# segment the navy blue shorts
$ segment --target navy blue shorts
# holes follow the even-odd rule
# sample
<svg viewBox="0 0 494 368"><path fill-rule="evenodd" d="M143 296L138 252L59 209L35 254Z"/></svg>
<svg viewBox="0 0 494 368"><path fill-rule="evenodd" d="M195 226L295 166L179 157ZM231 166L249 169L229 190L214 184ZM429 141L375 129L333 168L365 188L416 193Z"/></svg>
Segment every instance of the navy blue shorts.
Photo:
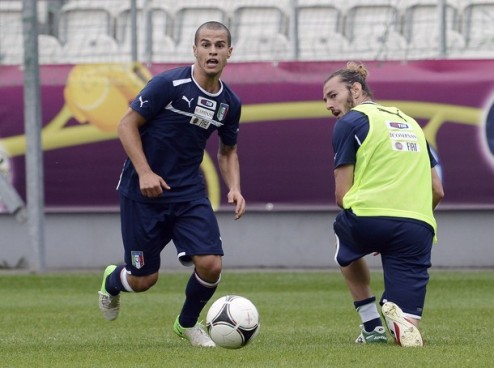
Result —
<svg viewBox="0 0 494 368"><path fill-rule="evenodd" d="M426 288L429 278L428 269L431 265L431 254L434 232L431 226L423 222L414 220L385 217L358 217L350 210L345 210L338 214L334 223L334 229L337 241L335 260L341 267L347 266L354 261L374 252L380 252L383 267L385 291L380 301L393 301L406 313L419 318L422 314L426 292Z"/></svg>
<svg viewBox="0 0 494 368"><path fill-rule="evenodd" d="M203 198L189 202L165 204L136 202L122 195L120 196L121 228L122 236L125 252L126 269L133 275L140 276L149 275L159 271L161 258L160 253L169 242L173 241L177 251L177 255L181 263L187 266L192 265L191 257L195 255L223 255L222 243L217 219L211 206L209 199Z"/></svg>

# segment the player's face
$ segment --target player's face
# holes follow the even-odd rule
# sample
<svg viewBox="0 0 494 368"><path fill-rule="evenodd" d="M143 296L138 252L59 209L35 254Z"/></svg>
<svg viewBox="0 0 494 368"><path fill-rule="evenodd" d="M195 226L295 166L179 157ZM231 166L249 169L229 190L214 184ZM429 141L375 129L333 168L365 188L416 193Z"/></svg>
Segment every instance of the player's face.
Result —
<svg viewBox="0 0 494 368"><path fill-rule="evenodd" d="M232 52L232 48L228 46L228 42L227 33L223 30L216 30L205 28L199 33L197 44L193 46L194 54L196 58L196 65L208 76L215 76L221 73L225 66Z"/></svg>
<svg viewBox="0 0 494 368"><path fill-rule="evenodd" d="M354 107L355 107L355 103L349 90L345 83L342 82L339 76L336 76L327 81L323 88L323 99L325 102L327 110L330 110L334 116L338 119L342 117Z"/></svg>

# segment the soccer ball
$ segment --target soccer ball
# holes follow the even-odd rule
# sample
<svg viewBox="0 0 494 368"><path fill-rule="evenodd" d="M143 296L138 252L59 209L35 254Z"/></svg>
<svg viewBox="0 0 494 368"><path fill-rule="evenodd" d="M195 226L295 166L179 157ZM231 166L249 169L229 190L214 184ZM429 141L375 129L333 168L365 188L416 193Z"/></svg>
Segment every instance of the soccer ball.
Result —
<svg viewBox="0 0 494 368"><path fill-rule="evenodd" d="M213 303L207 312L206 323L207 330L212 340L219 346L226 348L235 349L243 347L253 340L258 334L260 327L259 314L254 304L245 297L233 295L228 295L220 298Z"/></svg>

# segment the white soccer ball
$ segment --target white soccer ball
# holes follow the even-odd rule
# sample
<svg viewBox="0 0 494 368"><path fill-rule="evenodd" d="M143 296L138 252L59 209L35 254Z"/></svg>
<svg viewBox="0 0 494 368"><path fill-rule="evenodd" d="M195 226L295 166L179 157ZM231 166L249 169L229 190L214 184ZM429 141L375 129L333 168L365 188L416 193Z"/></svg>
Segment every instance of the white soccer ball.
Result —
<svg viewBox="0 0 494 368"><path fill-rule="evenodd" d="M233 295L228 295L220 298L213 303L209 309L206 318L207 325L207 330L212 340L219 346L226 348L235 349L243 347L253 340L259 332L260 326L259 314L254 304L245 297Z"/></svg>

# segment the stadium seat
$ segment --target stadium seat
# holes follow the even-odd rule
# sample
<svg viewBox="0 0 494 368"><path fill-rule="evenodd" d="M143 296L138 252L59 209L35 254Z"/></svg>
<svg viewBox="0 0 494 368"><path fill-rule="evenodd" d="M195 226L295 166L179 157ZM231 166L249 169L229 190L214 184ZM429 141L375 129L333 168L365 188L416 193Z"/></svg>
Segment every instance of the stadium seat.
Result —
<svg viewBox="0 0 494 368"><path fill-rule="evenodd" d="M355 37L348 47L348 50L346 54L346 59L381 60L401 60L405 58L407 48L407 44L404 37L399 32L392 30L386 30L381 35L375 34L373 38L367 37Z"/></svg>
<svg viewBox="0 0 494 368"><path fill-rule="evenodd" d="M81 36L73 39L66 43L62 48L63 58L65 62L74 64L81 63L115 62L130 61L130 55L121 53L119 49L117 41L113 37L104 34Z"/></svg>
<svg viewBox="0 0 494 368"><path fill-rule="evenodd" d="M235 61L250 60L259 60L263 61L270 60L284 60L290 57L290 47L287 34L288 32L288 20L286 14L282 9L272 6L242 6L234 9L232 24L232 33L235 56Z"/></svg>
<svg viewBox="0 0 494 368"><path fill-rule="evenodd" d="M271 7L275 7L282 11L288 17L290 13L294 2L293 0L233 0L221 0L229 2L226 8L228 12L233 14L237 9L241 8L250 7L254 8ZM328 1L326 0L310 0L313 1ZM303 0L297 0L297 4L301 2ZM332 0L335 1L343 1L341 0Z"/></svg>
<svg viewBox="0 0 494 368"><path fill-rule="evenodd" d="M441 57L450 58L494 58L494 0L446 0L446 52L442 55L439 13L436 0L192 0L136 0L138 60L156 62L193 62L192 48L194 33L201 23L211 20L221 21L231 28L234 53L231 61L326 60L365 59L428 59ZM90 60L90 54L98 55L96 59L103 62L105 55L98 45L107 44L107 61L121 60L131 61L131 49L130 0L38 0L37 4L40 53L40 63L56 63L61 45L77 60ZM22 0L0 0L0 64L22 62L23 54L19 44L23 44L22 31ZM151 21L145 21L143 7L149 3ZM86 45L90 48L88 52L75 50L76 45ZM152 33L147 33L147 24L152 24ZM146 47L151 40L151 49Z"/></svg>
<svg viewBox="0 0 494 368"><path fill-rule="evenodd" d="M409 59L434 58L440 57L440 32L439 27L440 23L436 0L405 0L403 3L403 33L407 41L408 47L406 58ZM464 49L465 44L462 36L459 31L460 20L456 1L446 1L446 54L457 53Z"/></svg>
<svg viewBox="0 0 494 368"><path fill-rule="evenodd" d="M367 59L371 58L386 59L402 59L406 50L406 42L400 31L401 21L400 10L388 1L359 2L359 5L354 1L349 3L349 8L347 9L344 27L344 33L350 43L350 48L349 57Z"/></svg>
<svg viewBox="0 0 494 368"><path fill-rule="evenodd" d="M117 8L123 3L126 7L131 1L113 0L63 0L59 2L65 5L63 7L80 8L82 9L87 8L92 8L96 6L107 10L111 12L113 10ZM147 0L137 0L137 2L142 2ZM60 1L58 0L43 0L46 1Z"/></svg>
<svg viewBox="0 0 494 368"><path fill-rule="evenodd" d="M22 4L14 2L13 3L5 2L0 2L0 37L22 36Z"/></svg>
<svg viewBox="0 0 494 368"><path fill-rule="evenodd" d="M148 16L142 7L137 8L137 38L138 56L142 61L147 59L146 49L148 33L148 25L150 31L151 51L152 61L162 62L168 60L169 56L174 54L175 48L175 43L172 37L173 25L173 21L171 13L169 9L162 6L158 6L154 5L149 10ZM132 41L131 34L132 30L131 19L131 9L127 7L120 9L116 19L116 37L119 42L121 52L131 55L131 47Z"/></svg>
<svg viewBox="0 0 494 368"><path fill-rule="evenodd" d="M332 5L324 5L320 4L310 5L298 6L296 10L297 28L297 55L300 60L322 60L346 58L349 44L347 39L342 35L343 18L341 10Z"/></svg>
<svg viewBox="0 0 494 368"><path fill-rule="evenodd" d="M458 58L465 55L465 43L462 35L452 30L448 30L446 37L446 46L444 55L441 54L440 46L440 37L438 32L433 32L427 37L424 35L418 35L412 39L412 41L408 43L405 59L432 59L453 57Z"/></svg>
<svg viewBox="0 0 494 368"><path fill-rule="evenodd" d="M238 40L234 47L233 55L231 61L235 62L248 61L277 61L286 60L289 58L290 54L289 42L286 36L280 34L276 34L269 37L258 36L260 37L244 38Z"/></svg>
<svg viewBox="0 0 494 368"><path fill-rule="evenodd" d="M38 36L39 61L40 64L56 64L61 62L62 52L62 46L57 38L53 36L49 35L42 34Z"/></svg>
<svg viewBox="0 0 494 368"><path fill-rule="evenodd" d="M176 44L176 51L174 55L170 55L170 60L179 61L187 61L192 60L192 46L194 43L194 36L198 26L207 21L218 21L223 23L228 26L228 17L226 12L221 8L214 6L203 6L199 7L187 7L181 6L176 9L175 21L174 24L174 37Z"/></svg>
<svg viewBox="0 0 494 368"><path fill-rule="evenodd" d="M54 64L61 63L62 47L57 38L49 35L42 34L38 36L38 60L39 64ZM10 38L0 41L0 64L22 64L24 57L24 41L23 36L19 38Z"/></svg>
<svg viewBox="0 0 494 368"><path fill-rule="evenodd" d="M18 46L23 44L23 39L22 32L23 28L22 21L22 2L0 2L0 63L5 64L14 64L22 60L23 56L22 49Z"/></svg>
<svg viewBox="0 0 494 368"><path fill-rule="evenodd" d="M153 36L152 61L155 62L170 62L176 60L176 47L175 43L172 38L167 35L161 34ZM192 56L192 50L189 56L189 60Z"/></svg>
<svg viewBox="0 0 494 368"><path fill-rule="evenodd" d="M84 2L81 1L77 2L71 2L63 6L60 12L60 16L58 30L58 37L62 44L69 42L76 38L80 38L81 34L88 36L92 35L96 36L101 34L113 37L114 17L110 10L104 7L104 2L100 3L86 1Z"/></svg>
<svg viewBox="0 0 494 368"><path fill-rule="evenodd" d="M490 58L494 57L494 1L482 0L473 0L466 2L461 11L462 17L461 28L461 32L465 40L465 48L463 56L478 57L486 57Z"/></svg>

